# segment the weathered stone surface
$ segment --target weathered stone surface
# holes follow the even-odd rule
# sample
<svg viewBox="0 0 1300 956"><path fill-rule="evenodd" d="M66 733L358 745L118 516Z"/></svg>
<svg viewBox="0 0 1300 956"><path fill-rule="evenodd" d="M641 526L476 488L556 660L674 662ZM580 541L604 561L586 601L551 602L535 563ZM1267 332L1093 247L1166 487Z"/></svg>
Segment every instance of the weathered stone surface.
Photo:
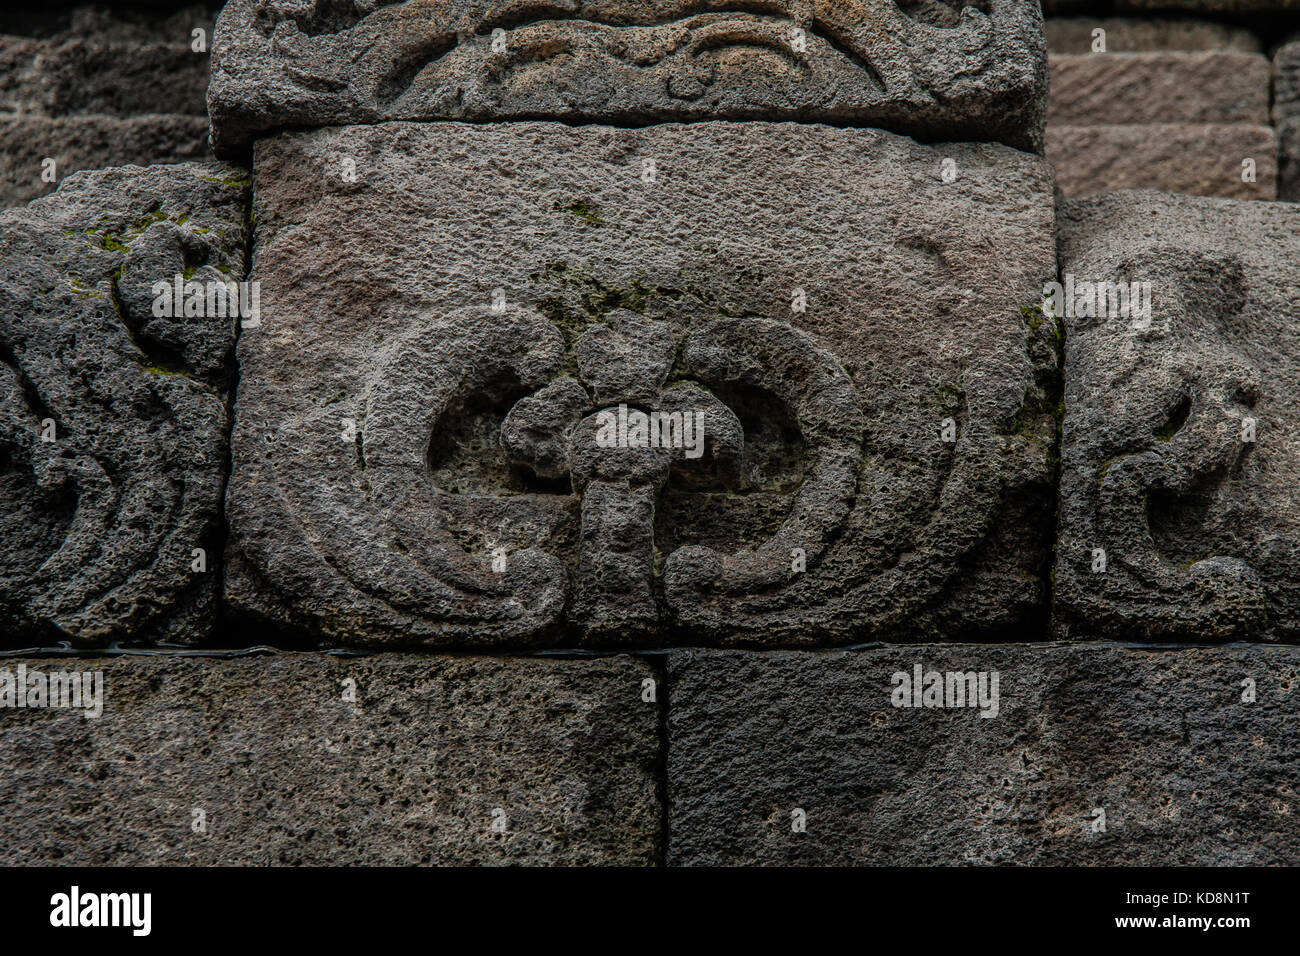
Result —
<svg viewBox="0 0 1300 956"><path fill-rule="evenodd" d="M625 657L594 660L435 658L389 655L366 659L296 654L236 659L151 657L0 659L0 668L103 670L104 711L98 719L70 710L0 710L0 759L3 763L0 861L7 865L171 865L652 864L661 852L661 813L654 770L660 757L657 704L643 702L643 682L654 678L648 665Z"/></svg>
<svg viewBox="0 0 1300 956"><path fill-rule="evenodd" d="M1280 47L1274 59L1274 90L1273 115L1279 138L1279 169L1278 198L1289 201L1300 201L1300 38Z"/></svg>
<svg viewBox="0 0 1300 956"><path fill-rule="evenodd" d="M1093 52L1094 29L1105 30L1105 51L1110 53L1170 50L1231 50L1256 53L1261 51L1260 41L1250 30L1218 23L1185 19L1149 19L1122 17L1048 17L1044 23L1049 53L1084 54Z"/></svg>
<svg viewBox="0 0 1300 956"><path fill-rule="evenodd" d="M123 118L100 116L80 116L60 118L36 117L0 120L0 206L16 205L52 192L58 184L42 180L45 158L55 159L55 172L60 182L73 171L136 164L169 163L208 157L206 120L202 116L152 115Z"/></svg>
<svg viewBox="0 0 1300 956"><path fill-rule="evenodd" d="M1057 125L1166 124L1191 123L1220 124L1243 123L1267 125L1269 113L1270 61L1261 54L1213 51L1052 55L1049 59L1051 78L1048 121Z"/></svg>
<svg viewBox="0 0 1300 956"><path fill-rule="evenodd" d="M758 643L846 642L868 634L1042 633L1053 489L1055 327L1032 311L1055 267L1050 175L1042 159L997 145L924 146L888 133L810 125L706 123L632 130L540 124L392 124L284 136L259 142L256 159L257 278L262 282L263 326L244 334L227 511L231 534L225 593L231 610L339 643L481 645L666 639ZM688 413L705 421L703 447L602 447L601 412L615 418L621 401L635 412Z"/></svg>
<svg viewBox="0 0 1300 956"><path fill-rule="evenodd" d="M107 43L97 39L44 40L0 35L0 116L96 114L115 116L156 113L204 114L208 71L207 54L196 54L187 44Z"/></svg>
<svg viewBox="0 0 1300 956"><path fill-rule="evenodd" d="M968 5L941 0L901 8L891 0L863 4L829 0L767 0L756 7L727 0L591 0L537 3L532 0L419 0L357 4L231 0L220 15L214 46L209 103L215 147L222 156L240 153L258 136L286 129L399 119L555 119L629 124L676 120L799 120L882 127L927 139L997 141L1039 151L1046 89L1045 49L1039 7L1033 0L984 0Z"/></svg>
<svg viewBox="0 0 1300 956"><path fill-rule="evenodd" d="M1072 638L1106 635L1127 640L1297 639L1300 635L1300 513L1295 494L1300 432L1294 392L1300 377L1300 205L1257 203L1134 192L1066 203L1061 214L1060 263L1077 281L1150 282L1150 316L1066 318L1066 391L1055 606L1059 631ZM1095 548L1105 552L1105 571L1096 571Z"/></svg>
<svg viewBox="0 0 1300 956"><path fill-rule="evenodd" d="M1300 202L1300 117L1280 124L1277 132L1279 143L1278 198L1285 201Z"/></svg>
<svg viewBox="0 0 1300 956"><path fill-rule="evenodd" d="M87 37L110 43L190 43L192 29L202 28L209 41L222 0L204 0L188 4L171 0L133 0L129 3L97 4L93 3L57 4L12 4L0 9L0 34L19 35L52 40Z"/></svg>
<svg viewBox="0 0 1300 956"><path fill-rule="evenodd" d="M1066 196L1076 197L1118 190L1140 188L1242 199L1274 199L1277 187L1277 137L1272 127L1243 124L1221 125L1171 124L1167 125L1050 126L1047 131L1046 156L1056 170L1057 184ZM1243 160L1254 160L1254 182L1243 181Z"/></svg>
<svg viewBox="0 0 1300 956"><path fill-rule="evenodd" d="M1300 115L1300 37L1279 47L1273 60L1274 74L1274 118L1279 121Z"/></svg>
<svg viewBox="0 0 1300 956"><path fill-rule="evenodd" d="M26 645L68 640L83 644L136 639L199 641L213 625L219 551L219 515L227 449L227 393L235 319L153 316L153 284L183 273L197 282L243 279L247 180L232 179L239 171L221 164L185 164L171 167L130 167L74 174L52 195L0 214L0 534L0 637ZM206 549L206 571L194 572L195 548Z"/></svg>
<svg viewBox="0 0 1300 956"><path fill-rule="evenodd" d="M1293 744L1300 727L1296 696L1300 648L1215 648L1148 652L1114 646L946 646L823 653L676 652L669 658L669 865L822 864L948 865L974 863L1062 865L1190 865L1295 864L1300 861L1300 832L1293 822L1300 809L1300 775ZM893 674L912 676L917 665L928 671L988 674L999 673L998 716L984 719L980 708L895 708ZM794 832L795 809L804 813L806 832ZM1245 678L1253 680L1254 702L1243 702Z"/></svg>

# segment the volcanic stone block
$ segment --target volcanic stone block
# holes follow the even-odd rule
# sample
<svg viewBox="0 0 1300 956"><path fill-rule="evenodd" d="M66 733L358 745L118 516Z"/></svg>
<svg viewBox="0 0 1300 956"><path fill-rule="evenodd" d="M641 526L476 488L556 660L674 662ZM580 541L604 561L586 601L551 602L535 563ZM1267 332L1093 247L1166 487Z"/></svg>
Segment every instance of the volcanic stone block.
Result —
<svg viewBox="0 0 1300 956"><path fill-rule="evenodd" d="M1278 48L1274 58L1274 102L1275 120L1280 120L1300 114L1300 37Z"/></svg>
<svg viewBox="0 0 1300 956"><path fill-rule="evenodd" d="M1127 640L1211 641L1252 638L1295 641L1300 635L1300 512L1295 493L1300 427L1294 392L1300 377L1300 206L1131 192L1066 203L1061 216L1061 270L1074 278L1074 313L1066 316L1066 389L1055 607L1059 631L1069 637L1111 636ZM1123 284L1130 294L1148 282L1150 308L1122 314L1108 287L1100 310L1095 283Z"/></svg>
<svg viewBox="0 0 1300 956"><path fill-rule="evenodd" d="M586 660L437 658L388 655L366 659L296 654L237 658L149 657L0 659L0 701L6 668L17 678L19 665L46 675L55 670L103 672L103 715L87 718L83 709L0 709L0 759L3 763L0 861L7 865L287 865L654 864L661 851L661 811L655 774L660 756L658 704L642 699L654 671L629 657Z"/></svg>
<svg viewBox="0 0 1300 956"><path fill-rule="evenodd" d="M1111 645L948 645L822 653L794 652L676 651L669 657L669 865L988 865L1294 865L1300 861L1300 832L1292 823L1300 807L1300 768L1292 756L1300 722L1296 701L1300 647L1213 648L1147 652Z"/></svg>
<svg viewBox="0 0 1300 956"><path fill-rule="evenodd" d="M74 171L132 164L172 163L208 157L206 120L203 116L152 115L123 118L100 116L79 116L62 118L32 117L0 121L0 206L16 205L52 192L59 181ZM44 181L45 159L53 159L56 182Z"/></svg>
<svg viewBox="0 0 1300 956"><path fill-rule="evenodd" d="M1300 203L1300 117L1281 123L1278 129L1279 147L1278 199Z"/></svg>
<svg viewBox="0 0 1300 956"><path fill-rule="evenodd" d="M1179 123L1231 124L1235 123L1268 124L1271 62L1260 54L1216 51L1053 55L1049 59L1051 86L1048 116L1053 125L1171 124Z"/></svg>
<svg viewBox="0 0 1300 956"><path fill-rule="evenodd" d="M215 146L221 156L242 152L254 138L285 129L392 120L462 119L480 121L539 118L624 125L676 120L762 119L816 121L875 126L932 139L997 141L1041 152L1042 117L1047 85L1041 14L1035 0L985 0L973 6L950 0L900 6L891 0L862 4L831 0L772 0L757 8L724 0L591 0L537 3L532 0L417 0L349 5L232 0L221 13L214 42L209 103Z"/></svg>
<svg viewBox="0 0 1300 956"><path fill-rule="evenodd" d="M201 0L188 4L183 0L132 0L128 3L96 4L92 3L12 4L0 10L0 33L55 40L90 38L107 43L190 43L192 29L202 28L210 40L221 0Z"/></svg>
<svg viewBox="0 0 1300 956"><path fill-rule="evenodd" d="M1075 197L1119 190L1140 188L1243 199L1274 199L1277 192L1277 135L1271 127L1245 124L1223 125L1171 125L1052 126L1047 129L1046 156L1056 170L1057 184L1066 196Z"/></svg>
<svg viewBox="0 0 1300 956"><path fill-rule="evenodd" d="M204 114L208 70L207 55L195 53L188 44L106 43L96 39L50 40L0 36L0 114L57 116L75 114L97 114L119 116L156 113Z"/></svg>
<svg viewBox="0 0 1300 956"><path fill-rule="evenodd" d="M1050 17L1044 23L1049 52L1055 54L1085 54L1093 52L1094 39L1093 32L1097 29L1105 30L1105 52L1144 52L1168 50L1233 50L1257 54L1262 48L1259 40L1250 30L1212 22L1183 19L1147 19L1123 17L1092 18L1088 17Z"/></svg>
<svg viewBox="0 0 1300 956"><path fill-rule="evenodd" d="M255 168L262 326L240 335L226 595L231 610L336 643L488 646L663 639L668 632L716 642L844 643L868 634L1016 633L1045 626L1044 578L1049 561L1057 371L1055 326L1035 311L1055 270L1050 170L1042 159L995 144L929 147L880 131L791 124L670 124L635 130L553 124L390 124L288 135L258 142Z"/></svg>
<svg viewBox="0 0 1300 956"><path fill-rule="evenodd" d="M1274 60L1274 92L1273 115L1279 138L1279 173L1278 198L1290 201L1300 201L1300 40L1296 40L1279 48Z"/></svg>
<svg viewBox="0 0 1300 956"><path fill-rule="evenodd" d="M236 319L155 312L156 282L171 287L179 275L203 285L243 279L247 181L224 164L186 164L167 167L131 167L73 174L54 194L0 214L0 539L0 634L11 643L35 644L69 640L82 644L151 639L193 643L208 634L215 616L221 494L227 454L229 372Z"/></svg>

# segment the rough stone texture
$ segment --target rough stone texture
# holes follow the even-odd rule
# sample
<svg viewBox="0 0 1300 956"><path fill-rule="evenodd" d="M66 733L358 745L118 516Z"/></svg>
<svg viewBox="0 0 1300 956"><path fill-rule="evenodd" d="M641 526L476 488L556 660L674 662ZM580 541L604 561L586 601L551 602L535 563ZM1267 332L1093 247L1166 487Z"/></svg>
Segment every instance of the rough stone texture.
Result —
<svg viewBox="0 0 1300 956"><path fill-rule="evenodd" d="M1274 199L1277 191L1277 135L1271 127L1245 124L1221 125L1172 124L1168 125L1054 126L1047 128L1046 156L1056 170L1057 184L1066 196L1075 197L1117 190L1139 188L1246 199ZM1255 160L1255 182L1243 182L1243 159Z"/></svg>
<svg viewBox="0 0 1300 956"><path fill-rule="evenodd" d="M1228 124L1235 123L1268 124L1271 62L1260 54L1215 51L1052 55L1049 59L1051 82L1048 119L1054 125L1174 124L1179 123Z"/></svg>
<svg viewBox="0 0 1300 956"><path fill-rule="evenodd" d="M222 156L241 153L255 137L278 130L399 119L556 119L624 124L679 120L760 119L818 121L882 127L926 139L997 141L1039 151L1046 86L1045 44L1036 0L983 0L971 5L937 0L901 8L890 0L867 4L840 0L768 0L757 6L722 0L590 0L538 3L533 0L422 0L354 4L230 0L217 23L209 101L215 147Z"/></svg>
<svg viewBox="0 0 1300 956"><path fill-rule="evenodd" d="M57 181L77 170L136 164L168 163L208 157L205 95L209 55L191 50L193 28L203 28L210 43L215 11L197 5L177 11L161 8L86 6L10 9L0 12L0 206L12 206L53 191L55 184L42 180L42 159L56 159Z"/></svg>
<svg viewBox="0 0 1300 956"><path fill-rule="evenodd" d="M152 284L185 272L198 282L243 278L247 181L223 164L186 164L169 167L131 167L73 174L54 194L0 214L0 517L0 637L23 646L65 640L86 644L131 639L195 642L214 624L221 494L227 453L229 361L234 341L234 318L154 318ZM207 572L193 573L194 548L207 550Z"/></svg>
<svg viewBox="0 0 1300 956"><path fill-rule="evenodd" d="M1279 171L1278 198L1290 201L1300 201L1300 39L1279 47L1274 60L1274 92L1273 115L1279 138Z"/></svg>
<svg viewBox="0 0 1300 956"><path fill-rule="evenodd" d="M1274 58L1274 118L1278 121L1294 117L1300 113L1300 36L1292 41L1279 47Z"/></svg>
<svg viewBox="0 0 1300 956"><path fill-rule="evenodd" d="M1060 224L1060 268L1080 281L1151 282L1151 318L1067 318L1065 415L1062 454L1060 530L1055 571L1057 625L1063 636L1196 641L1300 638L1300 509L1295 494L1300 428L1294 393L1300 376L1300 205L1257 203L1134 192L1065 203ZM1092 572L1096 548L1106 551L1105 573ZM1255 441L1243 440L1248 419L1254 423Z"/></svg>
<svg viewBox="0 0 1300 956"><path fill-rule="evenodd" d="M1117 17L1050 17L1044 23L1049 52L1064 54L1088 54L1093 50L1093 31L1099 28L1105 30L1106 52L1143 52L1167 50L1231 50L1256 53L1262 51L1259 39L1250 30L1212 22L1183 19L1148 19Z"/></svg>
<svg viewBox="0 0 1300 956"><path fill-rule="evenodd" d="M1034 311L1055 269L1050 175L1042 159L998 145L923 146L889 133L808 125L706 123L628 130L548 124L392 124L283 136L258 143L256 277L262 282L263 326L239 338L241 372L227 508L231 534L225 594L232 610L335 643L448 645L665 639L762 644L845 642L867 634L1041 633L1053 493L1055 328ZM698 458L671 449L598 447L600 402L635 398L632 409L702 414L707 441Z"/></svg>
<svg viewBox="0 0 1300 956"><path fill-rule="evenodd" d="M1224 648L1149 652L1112 646L1011 646L891 647L854 653L676 651L669 659L669 865L816 864L946 865L976 863L1059 865L1296 865L1300 860L1300 832L1293 823L1300 808L1300 766L1296 760L1298 648ZM894 708L892 675L918 665L941 672L999 671L999 715L983 719L978 709ZM792 810L806 813L806 833L792 832ZM1254 680L1256 701L1243 702L1245 677ZM1105 810L1105 832L1095 832L1096 810Z"/></svg>
<svg viewBox="0 0 1300 956"><path fill-rule="evenodd" d="M79 116L62 118L32 117L0 121L0 206L16 205L52 192L59 184L42 181L43 159L54 158L58 182L77 170L134 164L171 163L208 157L206 120L202 116L154 115L123 118L100 116Z"/></svg>
<svg viewBox="0 0 1300 956"><path fill-rule="evenodd" d="M1285 201L1300 202L1300 118L1281 123L1278 128L1279 148L1278 198Z"/></svg>
<svg viewBox="0 0 1300 956"><path fill-rule="evenodd" d="M652 864L661 852L661 812L655 776L660 757L657 704L642 701L643 681L654 678L647 664L629 659L547 660L404 657L350 659L299 654L235 659L163 657L0 659L0 669L103 669L105 711L97 720L69 710L0 710L0 797L6 809L0 820L4 865L171 865ZM203 810L206 832L194 832L195 810ZM354 682L356 704L344 700L347 679Z"/></svg>
<svg viewBox="0 0 1300 956"><path fill-rule="evenodd" d="M131 0L127 2L87 3L61 1L54 4L12 4L0 9L0 34L18 35L48 39L91 38L108 43L189 43L193 28L203 28L211 41L215 19L224 0L216 0L187 4L170 0Z"/></svg>
<svg viewBox="0 0 1300 956"><path fill-rule="evenodd" d="M107 43L97 39L46 40L0 35L0 116L96 114L115 116L156 113L204 114L208 72L207 55L194 53L188 44Z"/></svg>

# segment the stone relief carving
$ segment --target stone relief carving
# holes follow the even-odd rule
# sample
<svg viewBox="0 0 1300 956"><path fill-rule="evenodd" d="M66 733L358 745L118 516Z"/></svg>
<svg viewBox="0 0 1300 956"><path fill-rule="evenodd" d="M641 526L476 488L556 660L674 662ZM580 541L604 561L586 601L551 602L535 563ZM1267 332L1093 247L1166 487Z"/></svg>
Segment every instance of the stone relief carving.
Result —
<svg viewBox="0 0 1300 956"><path fill-rule="evenodd" d="M1286 478L1298 443L1291 391L1296 360L1287 284L1270 249L1294 236L1294 209L1282 204L1241 203L1138 192L1067 205L1063 269L1106 282L1149 281L1155 293L1150 316L1137 321L1113 316L1067 318L1067 406L1063 444L1062 512L1057 571L1057 621L1065 633L1160 640L1224 640L1283 636L1294 631L1296 519Z"/></svg>
<svg viewBox="0 0 1300 956"><path fill-rule="evenodd" d="M989 0L963 5L936 0L898 4L890 0L608 0L535 3L522 0L411 0L401 3L280 2L276 0L236 0L225 7L217 34L209 102L217 150L241 152L253 137L277 127L438 118L489 120L536 118L625 123L686 119L794 119L881 126L920 136L998 140L1020 148L1040 150L1046 69L1038 6L1025 0Z"/></svg>

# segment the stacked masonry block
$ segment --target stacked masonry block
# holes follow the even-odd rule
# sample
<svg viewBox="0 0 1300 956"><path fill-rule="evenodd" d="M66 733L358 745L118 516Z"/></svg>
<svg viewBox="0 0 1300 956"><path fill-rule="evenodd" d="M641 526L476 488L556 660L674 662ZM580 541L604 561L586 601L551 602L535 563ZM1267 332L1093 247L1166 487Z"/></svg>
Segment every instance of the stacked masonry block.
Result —
<svg viewBox="0 0 1300 956"><path fill-rule="evenodd" d="M1278 49L1274 62L1273 91L1273 118L1277 127L1279 142L1279 177L1278 186L1279 198L1294 201L1300 201L1300 34Z"/></svg>
<svg viewBox="0 0 1300 956"><path fill-rule="evenodd" d="M1227 24L1202 3L1191 20L1130 6L1128 19L1075 3L1045 25L1036 0L859 6L773 2L760 12L710 0L593 0L573 10L482 0L337 3L231 0L216 19L209 74L175 30L196 14L163 9L151 28L87 7L0 22L0 101L24 122L154 123L163 106L211 123L212 156L165 136L132 155L86 153L47 195L17 175L0 219L0 755L3 863L316 865L1297 864L1300 769L1291 757L1300 718L1300 411L1300 205L1292 204L1300 55L1268 31L1290 22L1284 3ZM638 428L670 421L657 444ZM2 143L9 170L31 163Z"/></svg>
<svg viewBox="0 0 1300 956"><path fill-rule="evenodd" d="M1166 21L1113 18L1105 19L1063 19L1049 30L1051 86L1047 134L1047 156L1056 169L1059 187L1070 197L1123 189L1144 188L1246 199L1272 199L1276 196L1277 135L1269 123L1270 64L1253 33L1209 23L1174 24Z"/></svg>
<svg viewBox="0 0 1300 956"><path fill-rule="evenodd" d="M193 4L154 18L133 8L120 11L91 6L52 10L47 18L15 11L0 14L0 206L17 205L52 191L62 179L77 170L133 164L169 163L208 156L207 127L204 103L214 11L210 6Z"/></svg>

